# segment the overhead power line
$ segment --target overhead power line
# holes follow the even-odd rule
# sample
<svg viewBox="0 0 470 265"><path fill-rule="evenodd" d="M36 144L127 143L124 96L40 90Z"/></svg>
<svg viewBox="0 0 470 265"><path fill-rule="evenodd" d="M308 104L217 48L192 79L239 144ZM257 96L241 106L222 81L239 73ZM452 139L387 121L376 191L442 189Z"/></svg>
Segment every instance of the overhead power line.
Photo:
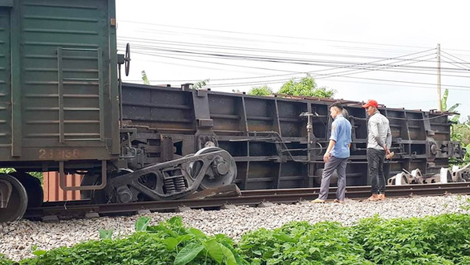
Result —
<svg viewBox="0 0 470 265"><path fill-rule="evenodd" d="M414 48L425 49L430 47L402 45L383 43L362 42L342 40L338 40L315 38L301 37L291 36L277 35L257 33L251 33L236 31L221 30L211 29L198 28L194 27L188 27L169 25L154 23L149 23L136 21L124 20L120 20L120 22L130 23L142 25L146 25L164 27L173 28L194 30L210 32L225 33L243 35L252 36L269 37L286 39L301 40L309 40L327 42L347 43L356 44L370 45L381 46L395 47Z"/></svg>

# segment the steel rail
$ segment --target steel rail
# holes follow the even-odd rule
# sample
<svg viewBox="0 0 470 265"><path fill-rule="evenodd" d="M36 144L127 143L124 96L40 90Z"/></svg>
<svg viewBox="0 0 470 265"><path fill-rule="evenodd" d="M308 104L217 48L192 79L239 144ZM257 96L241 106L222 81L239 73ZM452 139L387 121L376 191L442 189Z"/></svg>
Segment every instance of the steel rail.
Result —
<svg viewBox="0 0 470 265"><path fill-rule="evenodd" d="M193 209L208 208L220 208L229 205L240 205L257 206L264 202L279 203L295 203L304 200L312 200L318 197L319 188L302 188L298 189L246 190L242 191L242 196L230 197L217 197L201 199L184 199L169 201L152 201L129 203L91 204L85 200L81 205L77 200L70 204L66 202L58 203L46 204L42 207L28 209L24 217L28 219L40 220L45 216L56 216L61 219L82 218L89 213L93 213L103 215L133 213L143 210L163 212L170 211L177 211L184 207ZM470 194L470 183L461 183L441 184L436 184L413 185L393 186L387 186L386 197L428 196L433 195L458 194ZM364 199L370 196L370 186L355 186L346 188L346 197L350 199ZM335 198L336 187L330 188L329 199Z"/></svg>

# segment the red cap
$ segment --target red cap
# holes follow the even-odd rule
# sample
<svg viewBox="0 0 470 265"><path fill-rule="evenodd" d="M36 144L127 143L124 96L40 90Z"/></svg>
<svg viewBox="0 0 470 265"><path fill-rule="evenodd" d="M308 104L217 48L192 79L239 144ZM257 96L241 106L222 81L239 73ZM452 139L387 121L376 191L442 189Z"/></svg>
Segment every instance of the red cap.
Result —
<svg viewBox="0 0 470 265"><path fill-rule="evenodd" d="M370 107L368 106L374 106L372 107L378 108L378 104L376 100L371 100L373 99L369 100L368 101L368 102L361 107L366 108Z"/></svg>

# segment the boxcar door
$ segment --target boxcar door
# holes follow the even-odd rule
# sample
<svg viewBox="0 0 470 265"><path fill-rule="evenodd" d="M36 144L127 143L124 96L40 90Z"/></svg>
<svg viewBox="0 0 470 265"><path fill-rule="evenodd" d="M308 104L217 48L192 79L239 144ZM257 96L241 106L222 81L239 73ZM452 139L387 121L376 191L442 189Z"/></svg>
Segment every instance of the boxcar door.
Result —
<svg viewBox="0 0 470 265"><path fill-rule="evenodd" d="M119 132L110 128L117 125L117 118L113 116L113 94L116 89L113 85L116 71L115 60L116 50L113 38L115 30L111 22L114 17L114 0L109 0L18 0L15 5L20 14L21 78L21 132L22 138L21 158L29 160L82 160L86 159L109 160L113 135Z"/></svg>
<svg viewBox="0 0 470 265"><path fill-rule="evenodd" d="M13 2L14 1L0 1L0 160L5 160L9 158L11 153L11 96L10 89L11 85L10 78L11 64L10 57L11 59L10 46L10 12Z"/></svg>

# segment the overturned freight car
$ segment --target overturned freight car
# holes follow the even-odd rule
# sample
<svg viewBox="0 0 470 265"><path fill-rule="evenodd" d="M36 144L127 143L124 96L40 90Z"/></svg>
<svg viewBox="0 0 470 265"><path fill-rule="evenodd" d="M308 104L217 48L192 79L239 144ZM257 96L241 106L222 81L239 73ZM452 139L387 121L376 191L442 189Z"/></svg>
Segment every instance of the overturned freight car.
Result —
<svg viewBox="0 0 470 265"><path fill-rule="evenodd" d="M312 187L319 184L324 163L323 156L328 144L328 138L332 120L329 114L329 105L338 100L311 98L259 97L236 93L225 93L202 90L191 90L187 84L180 88L139 85L125 83L122 89L123 93L122 120L124 127L132 131L132 144L126 147L141 150L134 159L132 167L143 167L147 164L168 161L194 153L206 146L218 146L228 151L236 162L237 171L236 184L242 189L274 189ZM379 111L389 118L393 138L391 151L395 152L395 157L386 163L385 170L388 177L405 170L420 169L423 175L439 173L440 167L449 167L449 158L462 159L462 149L459 142L450 141L450 124L447 113L416 110L394 109L381 106ZM347 169L347 185L368 185L366 152L367 140L367 115L360 102L339 100L344 105L353 128L351 154Z"/></svg>
<svg viewBox="0 0 470 265"><path fill-rule="evenodd" d="M27 207L41 206L43 190L41 183L27 172L42 171L59 171L60 186L65 190L80 190L83 198L88 198L97 203L119 202L123 203L144 200L169 200L182 198L199 190L222 186L235 182L242 189L268 189L310 187L318 185L323 165L322 157L327 144L331 121L327 110L332 101L312 98L290 99L279 97L257 97L238 94L189 89L186 85L179 88L147 86L134 84L120 84L120 70L122 65L129 74L130 49L127 45L125 55L117 56L115 0L10 0L0 2L0 100L0 167L16 169L14 173L0 173L0 222L13 221L22 217ZM450 125L446 113L425 112L412 110L380 108L389 119L392 128L394 159L388 162L389 176L404 169L420 168L424 175L437 173L441 167L447 167L449 158L462 158L462 150L459 143L450 141ZM366 147L367 127L366 114L358 102L342 101L348 111L353 128L352 154L348 168L348 185L367 185ZM77 173L84 176L81 185L67 186L67 175Z"/></svg>

